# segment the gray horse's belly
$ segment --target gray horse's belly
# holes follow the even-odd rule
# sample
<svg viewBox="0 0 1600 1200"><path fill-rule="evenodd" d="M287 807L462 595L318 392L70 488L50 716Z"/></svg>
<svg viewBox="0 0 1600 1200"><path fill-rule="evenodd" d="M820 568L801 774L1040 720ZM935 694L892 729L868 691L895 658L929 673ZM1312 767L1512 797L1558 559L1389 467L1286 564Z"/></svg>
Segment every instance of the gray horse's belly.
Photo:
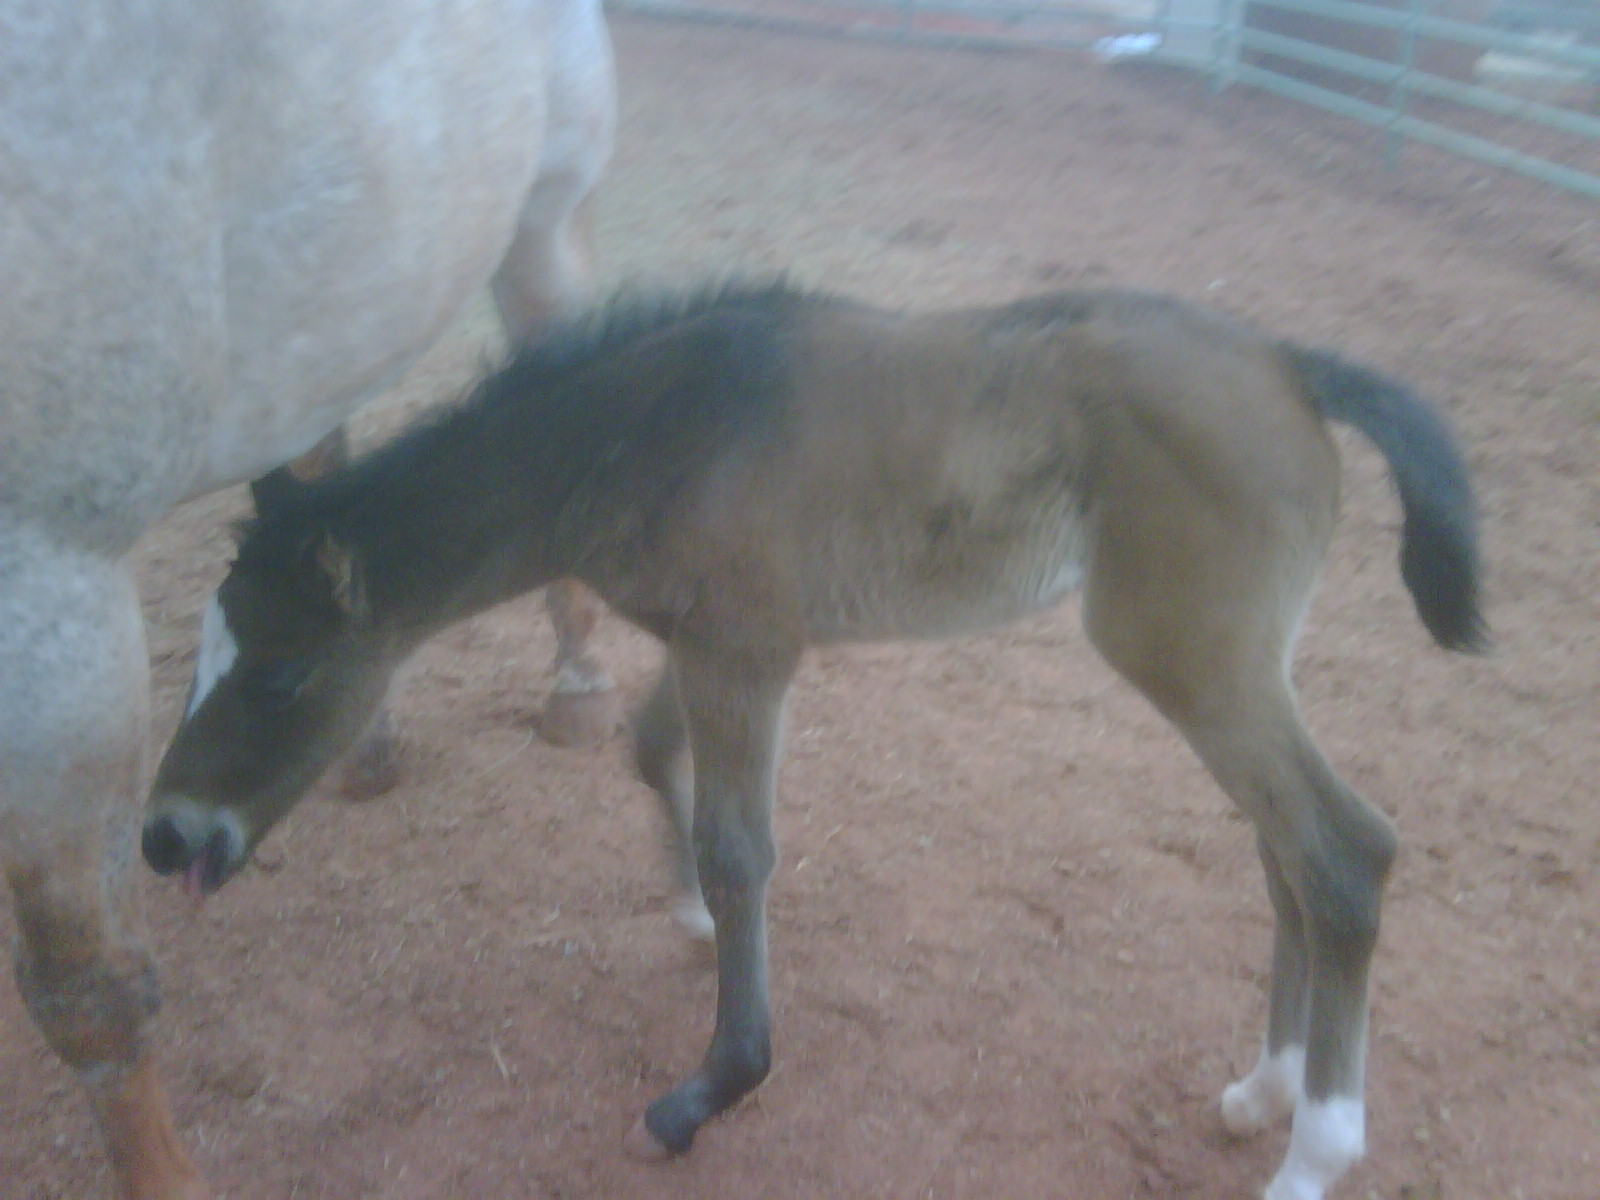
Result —
<svg viewBox="0 0 1600 1200"><path fill-rule="evenodd" d="M237 4L111 6L107 34L86 41L70 4L0 40L0 65L29 82L17 104L0 113L0 137L12 149L17 201L0 216L0 516L66 532L73 539L120 554L137 533L183 496L254 477L303 451L400 375L463 309L503 260L525 205L531 183L575 165L549 161L553 142L577 159L572 188L582 190L604 159L609 59L597 0L238 0Z"/></svg>
<svg viewBox="0 0 1600 1200"><path fill-rule="evenodd" d="M302 451L402 373L484 286L508 249L550 131L547 107L551 49L542 15L554 5L512 0L482 6L428 5L426 18L373 16L382 8L334 0L352 15L343 46L307 47L287 26L264 52L263 77L238 92L222 135L231 139L223 270L229 345L229 393L219 407L208 447L209 478L200 487L250 477Z"/></svg>

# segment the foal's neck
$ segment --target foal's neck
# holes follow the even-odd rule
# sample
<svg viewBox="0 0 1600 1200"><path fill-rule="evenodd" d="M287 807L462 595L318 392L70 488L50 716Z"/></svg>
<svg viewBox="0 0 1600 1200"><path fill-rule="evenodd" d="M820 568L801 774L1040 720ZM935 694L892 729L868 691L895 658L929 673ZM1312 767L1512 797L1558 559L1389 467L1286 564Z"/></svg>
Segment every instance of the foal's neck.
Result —
<svg viewBox="0 0 1600 1200"><path fill-rule="evenodd" d="M375 617L408 643L419 642L435 631L573 572L578 555L557 548L584 545L586 522L594 515L580 501L587 468L601 453L581 423L546 422L536 405L475 400L413 431L349 472L347 502L334 521L335 533L348 541L359 560Z"/></svg>
<svg viewBox="0 0 1600 1200"><path fill-rule="evenodd" d="M599 586L626 575L642 544L720 457L745 439L763 436L780 412L786 370L783 331L803 308L804 299L777 286L710 294L684 307L628 312L591 333L533 348L485 381L471 400L416 428L349 470L330 489L339 512L333 530L351 543L362 563L376 618L415 642L443 626L559 578L573 576Z"/></svg>

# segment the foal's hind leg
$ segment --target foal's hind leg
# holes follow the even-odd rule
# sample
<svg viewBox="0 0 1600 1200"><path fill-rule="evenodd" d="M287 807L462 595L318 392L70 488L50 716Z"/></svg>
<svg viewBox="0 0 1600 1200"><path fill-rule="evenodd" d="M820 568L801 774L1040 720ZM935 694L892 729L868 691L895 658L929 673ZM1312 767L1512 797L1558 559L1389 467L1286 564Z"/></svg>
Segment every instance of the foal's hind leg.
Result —
<svg viewBox="0 0 1600 1200"><path fill-rule="evenodd" d="M541 180L530 194L514 243L494 279L493 292L506 332L514 343L537 337L552 319L577 311L591 297L591 204L581 199L583 180L568 174ZM611 678L589 650L587 641L605 606L592 591L573 580L561 580L546 588L546 602L557 640L554 688L537 726L542 736L558 745L591 745L607 738L623 724L619 698Z"/></svg>
<svg viewBox="0 0 1600 1200"><path fill-rule="evenodd" d="M634 719L635 759L641 777L660 797L668 827L668 844L677 894L673 906L673 915L686 932L696 939L709 940L714 936L714 925L702 895L692 840L693 811L693 772L679 697L670 662L664 668L655 688Z"/></svg>
<svg viewBox="0 0 1600 1200"><path fill-rule="evenodd" d="M399 779L399 747L390 704L387 699L380 707L357 745L344 759L339 769L338 789L347 798L358 800L374 798L390 790ZM348 462L350 458L347 431L341 425L304 455L252 482L250 489L257 512L264 513L282 501L302 483L330 473Z"/></svg>
<svg viewBox="0 0 1600 1200"><path fill-rule="evenodd" d="M1303 1085L1296 1102L1288 1155L1266 1194L1268 1200L1321 1200L1327 1188L1365 1152L1364 1088L1368 974L1378 935L1382 887L1396 852L1396 839L1389 820L1340 781L1304 732L1286 695L1278 719L1247 728L1192 727L1184 730L1221 785L1254 820L1270 861L1280 865L1281 880L1268 879L1280 914L1273 977L1273 1008L1264 1067L1286 1083L1295 1070L1298 1046L1304 1045ZM1242 1087L1258 1099L1273 1086L1259 1081L1262 1066L1224 1095L1225 1112L1242 1117ZM1302 951L1291 925L1296 918L1303 924ZM1298 913L1285 913L1285 899L1293 900ZM1303 1019L1303 1043L1293 1036ZM1297 1016L1303 990L1305 1016Z"/></svg>
<svg viewBox="0 0 1600 1200"><path fill-rule="evenodd" d="M1317 1200L1364 1151L1364 1075L1368 969L1377 938L1382 885L1395 853L1395 836L1386 818L1342 783L1329 767L1301 724L1285 664L1324 539L1314 528L1295 538L1282 528L1253 543L1243 520L1207 528L1204 508L1192 508L1169 528L1139 528L1140 536L1107 537L1099 549L1085 602L1085 628L1106 659L1150 698L1187 738L1222 788L1255 823L1277 921L1269 1029L1262 1064L1224 1095L1224 1119L1240 1130L1256 1127L1293 1107L1293 1125L1287 1158L1265 1194L1269 1200Z"/></svg>
<svg viewBox="0 0 1600 1200"><path fill-rule="evenodd" d="M80 1077L106 1140L121 1196L131 1200L202 1200L207 1191L178 1138L144 1034L158 1003L154 967L140 935L129 867L135 860L141 762L146 735L147 663L137 597L120 565L41 543L24 550L0 531L0 863L15 904L19 933L15 976L26 1007L49 1045Z"/></svg>
<svg viewBox="0 0 1600 1200"><path fill-rule="evenodd" d="M1225 1089L1220 1103L1224 1122L1232 1133L1242 1136L1257 1132L1292 1113L1304 1089L1308 971L1304 916L1266 840L1258 837L1258 848L1276 918L1269 997L1268 1027L1260 1058L1249 1074Z"/></svg>

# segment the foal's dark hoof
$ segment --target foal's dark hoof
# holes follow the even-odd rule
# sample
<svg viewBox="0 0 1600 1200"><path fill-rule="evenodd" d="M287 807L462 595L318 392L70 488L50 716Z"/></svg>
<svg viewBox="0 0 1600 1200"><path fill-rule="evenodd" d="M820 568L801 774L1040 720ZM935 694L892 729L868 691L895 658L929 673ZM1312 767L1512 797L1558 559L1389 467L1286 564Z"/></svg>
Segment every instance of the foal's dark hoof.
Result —
<svg viewBox="0 0 1600 1200"><path fill-rule="evenodd" d="M639 1161L654 1162L673 1157L673 1151L656 1138L650 1131L642 1116L635 1124L626 1136L623 1143L624 1151L631 1157Z"/></svg>
<svg viewBox="0 0 1600 1200"><path fill-rule="evenodd" d="M579 692L555 691L535 724L541 739L558 746L576 748L597 746L608 740L624 727L625 719L622 705L617 689L612 686L603 689Z"/></svg>

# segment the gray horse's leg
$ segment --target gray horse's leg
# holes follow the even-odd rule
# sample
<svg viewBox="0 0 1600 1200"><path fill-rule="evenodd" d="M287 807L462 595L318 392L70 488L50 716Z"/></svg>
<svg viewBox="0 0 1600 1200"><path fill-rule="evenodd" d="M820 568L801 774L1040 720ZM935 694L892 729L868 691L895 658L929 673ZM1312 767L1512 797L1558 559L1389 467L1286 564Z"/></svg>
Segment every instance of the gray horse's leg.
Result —
<svg viewBox="0 0 1600 1200"><path fill-rule="evenodd" d="M770 1067L771 1049L767 962L766 889L776 859L771 820L780 747L784 702L795 658L764 659L674 648L675 670L694 757L695 791L693 838L706 905L715 923L718 977L717 1016L712 1042L699 1070L652 1105L628 1138L629 1151L644 1157L686 1152L703 1123L735 1103L764 1079Z"/></svg>
<svg viewBox="0 0 1600 1200"><path fill-rule="evenodd" d="M379 708L368 729L340 766L337 787L345 797L358 800L374 798L390 790L399 779L399 738L393 721L391 704L386 700ZM257 512L264 512L285 498L304 482L328 474L346 464L350 457L348 434L341 425L304 455L252 482L250 489Z"/></svg>
<svg viewBox="0 0 1600 1200"><path fill-rule="evenodd" d="M540 735L553 744L563 746L594 745L607 739L624 725L621 701L613 680L590 649L587 641L606 608L597 595L576 580L559 580L546 587L545 602L556 635L557 647L553 670L556 679L543 712L539 714L537 725Z"/></svg>
<svg viewBox="0 0 1600 1200"><path fill-rule="evenodd" d="M701 892L693 845L693 768L677 689L669 661L652 692L634 719L635 760L641 779L659 795L668 828L668 846L676 891L673 907L674 918L694 939L709 940L714 936L714 926Z"/></svg>
<svg viewBox="0 0 1600 1200"><path fill-rule="evenodd" d="M177 1135L145 1037L158 1003L154 966L141 934L132 878L148 703L148 666L137 596L124 568L106 559L63 549L44 537L25 548L0 528L0 861L17 914L16 978L25 1006L50 1047L78 1074L102 1130L121 1195L129 1200L202 1200L208 1193Z"/></svg>
<svg viewBox="0 0 1600 1200"><path fill-rule="evenodd" d="M568 176L540 180L529 193L513 242L492 280L492 293L508 338L514 345L535 338L555 320L581 312L594 299L593 197L577 192L582 180Z"/></svg>
<svg viewBox="0 0 1600 1200"><path fill-rule="evenodd" d="M617 115L612 49L598 6L591 10L565 12L563 31L548 65L546 130L541 160L511 245L493 279L493 293L507 334L514 343L536 337L553 319L579 310L593 298L593 233L592 190L610 152ZM547 604L558 640L554 688L537 726L543 738L560 745L594 744L609 737L623 725L621 705L611 679L587 648L589 634L605 608L597 596L574 581L559 581L546 589Z"/></svg>
<svg viewBox="0 0 1600 1200"><path fill-rule="evenodd" d="M515 343L536 337L552 320L580 310L592 295L592 204L579 189L586 185L580 176L559 174L540 180L531 193L510 251L493 279L493 292L507 334ZM585 745L603 741L622 726L622 710L613 681L589 649L588 640L605 607L592 591L575 581L563 579L546 588L546 603L557 638L554 688L537 727L546 740L559 745Z"/></svg>

